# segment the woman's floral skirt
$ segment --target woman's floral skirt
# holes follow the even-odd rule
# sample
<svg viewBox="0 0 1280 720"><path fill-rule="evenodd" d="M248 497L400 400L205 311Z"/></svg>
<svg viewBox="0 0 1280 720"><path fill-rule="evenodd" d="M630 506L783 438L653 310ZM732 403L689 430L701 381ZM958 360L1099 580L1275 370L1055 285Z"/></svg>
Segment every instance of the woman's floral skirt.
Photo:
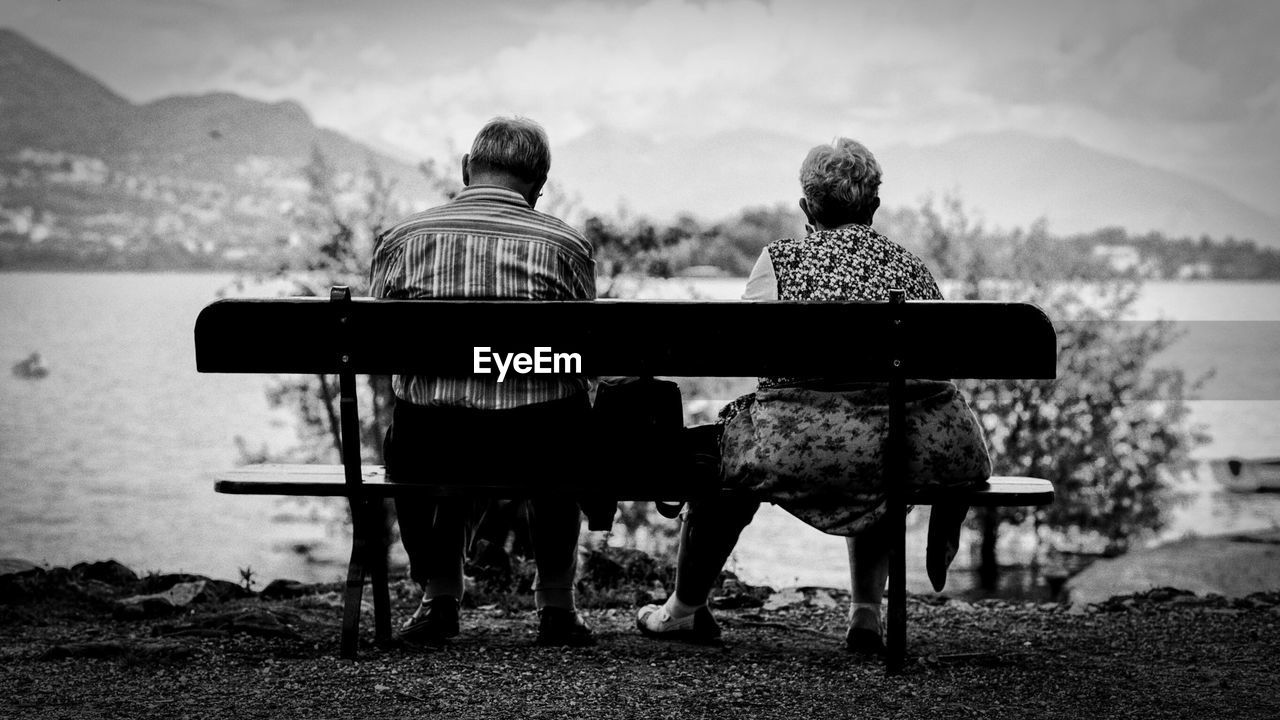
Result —
<svg viewBox="0 0 1280 720"><path fill-rule="evenodd" d="M852 536L875 524L886 512L885 469L888 429L888 387L883 384L862 384L827 390L793 387L763 388L734 402L731 411L723 414L724 428L721 445L724 485L747 490L771 500L811 526L833 535ZM982 483L991 475L991 465L980 423L952 382L909 381L906 388L907 480L910 487L966 487Z"/></svg>

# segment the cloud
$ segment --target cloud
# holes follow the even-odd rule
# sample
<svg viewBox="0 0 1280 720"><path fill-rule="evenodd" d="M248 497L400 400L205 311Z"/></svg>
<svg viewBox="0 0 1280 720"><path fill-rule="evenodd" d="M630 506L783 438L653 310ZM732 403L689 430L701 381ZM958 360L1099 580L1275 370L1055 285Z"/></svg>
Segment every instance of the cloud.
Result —
<svg viewBox="0 0 1280 720"><path fill-rule="evenodd" d="M375 12L335 0L318 0L302 9L284 0L208 0L192 4L121 0L108 4L52 4L18 16L57 40L53 47L135 100L182 92L227 90L267 100L298 99L325 126L424 156L445 157L467 146L476 128L494 114L524 114L542 121L558 144L603 126L652 137L702 137L751 126L815 139L850 133L873 144L938 142L963 133L1009 129L1061 135L1170 169L1213 176L1223 183L1267 185L1280 161L1267 137L1280 131L1280 46L1272 37L1280 23L1280 3L1221 0L1083 0L1074 3L931 0L913 3L719 0L546 0L536 3L424 3L390 0ZM1255 168L1235 182L1226 166Z"/></svg>
<svg viewBox="0 0 1280 720"><path fill-rule="evenodd" d="M378 42L356 53L357 59L366 66L376 69L385 69L393 67L396 61L396 55L382 42Z"/></svg>
<svg viewBox="0 0 1280 720"><path fill-rule="evenodd" d="M659 135L679 134L703 135L744 126L783 128L822 135L845 131L850 124L875 132L937 124L952 126L951 116L989 116L992 112L966 89L965 62L925 29L892 17L874 29L864 14L824 3L766 5L755 2L692 3L662 0L639 4L617 5L577 2L559 4L538 17L525 39L487 53L477 52L471 65L414 77L397 76L364 83L364 96L375 103L380 93L390 116L414 117L417 130L391 120L385 132L397 133L396 141L424 149L441 133L472 132L477 122L497 113L520 112L541 119L555 135L575 136L600 125ZM430 46L405 59L410 67L431 67ZM378 131L371 125L359 128L361 132Z"/></svg>

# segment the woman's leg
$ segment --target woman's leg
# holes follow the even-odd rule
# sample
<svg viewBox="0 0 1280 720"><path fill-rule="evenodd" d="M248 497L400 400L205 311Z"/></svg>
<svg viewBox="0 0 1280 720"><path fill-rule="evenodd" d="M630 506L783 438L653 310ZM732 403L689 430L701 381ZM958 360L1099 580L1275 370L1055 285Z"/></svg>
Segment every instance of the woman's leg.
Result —
<svg viewBox="0 0 1280 720"><path fill-rule="evenodd" d="M720 499L711 501L691 501L681 527L674 597L684 606L696 609L707 604L708 595L736 544L741 532L750 522L759 506L759 502L739 500Z"/></svg>
<svg viewBox="0 0 1280 720"><path fill-rule="evenodd" d="M682 522L675 590L663 605L646 605L637 612L637 624L642 633L655 636L680 638L698 642L714 642L719 640L720 630L707 606L709 593L734 547L742 530L751 520L759 506L759 502L731 499L720 499L711 501L691 502Z"/></svg>
<svg viewBox="0 0 1280 720"><path fill-rule="evenodd" d="M880 522L857 536L846 538L849 556L852 596L852 606L850 612L850 634L856 629L873 632L878 639L881 631L880 610L885 591L889 568L889 544L886 537L887 523Z"/></svg>

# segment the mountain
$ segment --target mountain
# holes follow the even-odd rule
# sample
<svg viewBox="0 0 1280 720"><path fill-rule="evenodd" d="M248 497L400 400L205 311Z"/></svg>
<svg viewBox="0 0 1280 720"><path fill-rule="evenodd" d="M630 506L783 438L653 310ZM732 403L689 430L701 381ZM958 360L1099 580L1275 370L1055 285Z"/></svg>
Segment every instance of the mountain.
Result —
<svg viewBox="0 0 1280 720"><path fill-rule="evenodd" d="M1052 231L1062 234L1086 232L1114 225L1138 234L1154 230L1173 237L1221 237L1252 238L1261 245L1280 246L1280 219L1249 205L1204 182L1089 148L1071 139L1041 137L1021 133L1005 132L968 135L935 146L917 147L888 147L882 157L887 186L897 185L893 197L909 201L930 192L937 195L956 188L966 204L980 209L989 221L1002 226L1026 226L1040 217L1046 218Z"/></svg>
<svg viewBox="0 0 1280 720"><path fill-rule="evenodd" d="M293 101L267 103L228 93L170 97L143 104L132 104L101 83L13 31L0 29L0 242L0 266L16 257L79 255L83 261L135 248L138 259L160 247L176 246L207 264L255 255L296 230L286 215L305 198L306 184L301 172L317 148L337 171L359 178L371 164L392 181L399 197L410 206L440 199L415 167L382 154L336 132L315 126L304 107Z"/></svg>
<svg viewBox="0 0 1280 720"><path fill-rule="evenodd" d="M228 93L170 97L140 105L132 104L96 80L13 31L0 28L0 151L12 152L23 148L74 153L133 164L168 163L196 173L222 168L249 157L269 157L293 163L306 163L315 146L340 168L360 171L369 160L398 180L424 191L426 187L415 168L405 162L394 160L336 132L316 127L303 107L294 101L267 103Z"/></svg>
<svg viewBox="0 0 1280 720"><path fill-rule="evenodd" d="M130 118L134 109L129 102L95 80L11 30L0 28L0 151L10 151L24 147L47 147L82 153L97 153L116 146L120 129Z"/></svg>
<svg viewBox="0 0 1280 720"><path fill-rule="evenodd" d="M896 145L873 149L885 172L880 194L886 207L916 206L925 198L955 194L990 226L1025 227L1043 216L1053 233L1068 234L1118 225L1135 234L1156 230L1168 236L1252 238L1261 245L1280 246L1280 220L1203 182L1093 149L1067 139L1005 132L962 136L943 143L926 146ZM598 129L570 141L556 151L553 174L588 206L610 211L623 200L629 209L667 218L686 211L704 219L717 219L752 205L794 204L799 196L798 171L801 160L815 142L773 131L741 130L700 138L677 137L654 143L616 130Z"/></svg>

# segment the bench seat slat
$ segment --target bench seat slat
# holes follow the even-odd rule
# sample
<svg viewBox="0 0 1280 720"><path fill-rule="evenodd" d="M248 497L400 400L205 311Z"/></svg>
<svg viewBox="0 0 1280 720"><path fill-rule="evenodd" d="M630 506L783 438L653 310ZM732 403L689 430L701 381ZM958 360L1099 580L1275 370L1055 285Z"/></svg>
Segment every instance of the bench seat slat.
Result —
<svg viewBox="0 0 1280 720"><path fill-rule="evenodd" d="M227 494L383 498L401 496L442 497L487 495L502 498L517 499L541 495L584 497L594 493L560 486L549 490L527 486L497 485L425 485L388 483L383 466L369 465L362 468L363 484L352 488L346 484L342 465L280 464L247 465L216 475L215 491ZM911 493L907 502L919 505L953 502L976 506L1035 506L1051 504L1054 496L1052 484L1046 480L1026 477L998 476L990 478L985 488L958 491L923 489ZM617 500L685 500L707 495L707 486L693 483L667 487L648 482L641 484L623 483L611 486L599 494ZM720 490L722 494L736 494L731 490Z"/></svg>

